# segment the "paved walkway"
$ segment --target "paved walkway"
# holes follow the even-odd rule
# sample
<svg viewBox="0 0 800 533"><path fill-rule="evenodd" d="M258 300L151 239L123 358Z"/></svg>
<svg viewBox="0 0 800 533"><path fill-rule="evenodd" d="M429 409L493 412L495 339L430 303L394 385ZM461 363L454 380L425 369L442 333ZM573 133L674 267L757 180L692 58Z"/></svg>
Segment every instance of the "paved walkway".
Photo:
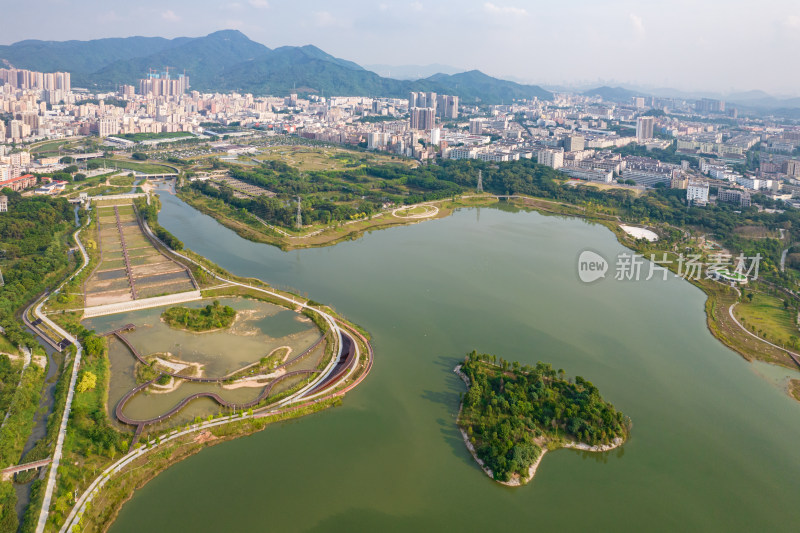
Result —
<svg viewBox="0 0 800 533"><path fill-rule="evenodd" d="M200 290L198 290L132 301L107 304L84 308L84 318L90 318L107 315L157 307L200 300L202 297Z"/></svg>
<svg viewBox="0 0 800 533"><path fill-rule="evenodd" d="M732 304L729 308L728 311L731 318L739 327L749 335L762 342L785 352L795 363L800 368L800 354L795 353L785 348L772 343L751 332L737 320L734 314L734 309L738 302L738 301ZM738 288L734 287L739 295L741 297L741 293Z"/></svg>
<svg viewBox="0 0 800 533"><path fill-rule="evenodd" d="M42 533L45 528L55 487L58 468L61 459L68 421L71 411L71 407L74 396L74 392L82 355L82 347L77 340L45 316L41 310L44 300L34 309L34 314L54 330L76 345L76 353L73 363L65 406L60 424L52 460L52 464L49 470L42 504L35 532ZM83 258L83 265L60 285L52 294L57 294L63 286L87 267L90 261L89 257L79 237L82 228L78 228L73 237L77 243ZM91 219L91 214L87 219L87 225Z"/></svg>

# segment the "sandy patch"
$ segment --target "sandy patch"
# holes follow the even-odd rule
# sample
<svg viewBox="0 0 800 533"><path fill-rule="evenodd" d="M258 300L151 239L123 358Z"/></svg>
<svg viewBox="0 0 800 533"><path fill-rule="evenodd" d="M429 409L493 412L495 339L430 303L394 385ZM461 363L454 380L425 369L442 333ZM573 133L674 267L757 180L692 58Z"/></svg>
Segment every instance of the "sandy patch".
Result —
<svg viewBox="0 0 800 533"><path fill-rule="evenodd" d="M285 369L281 369L269 374L264 374L252 376L235 382L230 384L224 384L222 388L230 390L241 388L260 388L266 386L265 380L271 380L282 376L287 373Z"/></svg>
<svg viewBox="0 0 800 533"><path fill-rule="evenodd" d="M620 225L620 227L623 231L637 239L643 238L651 242L654 242L658 240L658 235L653 231L642 228L631 226L624 225Z"/></svg>

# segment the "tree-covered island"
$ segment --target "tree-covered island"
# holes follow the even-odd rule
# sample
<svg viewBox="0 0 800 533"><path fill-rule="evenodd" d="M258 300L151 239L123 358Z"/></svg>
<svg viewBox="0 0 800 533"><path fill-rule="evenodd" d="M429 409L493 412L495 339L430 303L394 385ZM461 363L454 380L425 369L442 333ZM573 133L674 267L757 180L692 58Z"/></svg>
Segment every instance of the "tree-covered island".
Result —
<svg viewBox="0 0 800 533"><path fill-rule="evenodd" d="M486 473L499 482L510 485L521 485L531 480L545 451L565 447L576 448L591 451L606 451L619 446L628 438L631 426L631 420L601 398L599 391L592 383L580 377L566 378L563 370L555 371L551 365L539 362L535 367L508 362L493 355L481 354L473 351L455 371L467 383L468 391L463 399L457 422L470 452Z"/></svg>
<svg viewBox="0 0 800 533"><path fill-rule="evenodd" d="M237 313L232 307L225 305L221 305L219 301L214 301L213 303L202 308L195 309L179 306L166 309L161 316L164 321L172 328L200 332L222 329L229 327L233 324Z"/></svg>

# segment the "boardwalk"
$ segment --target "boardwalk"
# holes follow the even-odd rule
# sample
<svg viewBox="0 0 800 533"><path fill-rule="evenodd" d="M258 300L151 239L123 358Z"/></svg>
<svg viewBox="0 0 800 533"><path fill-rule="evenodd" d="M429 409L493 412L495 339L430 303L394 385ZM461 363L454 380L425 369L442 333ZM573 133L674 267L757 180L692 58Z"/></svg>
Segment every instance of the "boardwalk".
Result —
<svg viewBox="0 0 800 533"><path fill-rule="evenodd" d="M116 219L116 224L119 234L120 241L128 279L133 300L137 299L136 287L128 252L128 247L126 244L124 233L120 219L118 206L114 205L114 211Z"/></svg>
<svg viewBox="0 0 800 533"><path fill-rule="evenodd" d="M157 377L128 391L120 400L115 408L115 416L122 423L137 427L135 435L131 443L131 448L135 445L144 427L170 418L196 399L205 397L213 399L222 407L235 410L245 410L260 404L269 396L276 385L293 376L319 374L320 370L312 369L305 369L286 373L270 382L262 391L256 399L245 403L237 403L229 402L214 392L202 392L191 395L185 398L167 412L159 416L143 420L132 419L124 414L124 407L132 398L152 385L165 375L176 379L199 383L218 384L227 381L228 377L215 378L188 376L175 372L161 371ZM135 324L127 324L121 327L103 334L104 337L114 336L123 343L140 363L146 365L150 364L123 333L135 329ZM314 344L295 357L273 370L285 368L309 354L323 343L326 337L322 335ZM352 340L346 338L350 343L348 354L352 353ZM327 384L331 382L331 375L323 381ZM340 373L336 372L335 378L340 377ZM338 365L334 370L338 370Z"/></svg>

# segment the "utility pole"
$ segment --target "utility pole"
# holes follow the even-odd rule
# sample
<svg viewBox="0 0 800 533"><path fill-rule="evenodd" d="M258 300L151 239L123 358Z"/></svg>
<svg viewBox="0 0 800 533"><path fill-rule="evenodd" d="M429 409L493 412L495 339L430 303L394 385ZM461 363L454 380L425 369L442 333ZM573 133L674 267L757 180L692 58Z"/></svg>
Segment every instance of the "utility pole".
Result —
<svg viewBox="0 0 800 533"><path fill-rule="evenodd" d="M296 225L297 229L301 229L302 227L302 217L301 198L299 195L297 198L297 206Z"/></svg>
<svg viewBox="0 0 800 533"><path fill-rule="evenodd" d="M483 193L483 187L482 174L482 170L479 170L478 172L477 193Z"/></svg>

